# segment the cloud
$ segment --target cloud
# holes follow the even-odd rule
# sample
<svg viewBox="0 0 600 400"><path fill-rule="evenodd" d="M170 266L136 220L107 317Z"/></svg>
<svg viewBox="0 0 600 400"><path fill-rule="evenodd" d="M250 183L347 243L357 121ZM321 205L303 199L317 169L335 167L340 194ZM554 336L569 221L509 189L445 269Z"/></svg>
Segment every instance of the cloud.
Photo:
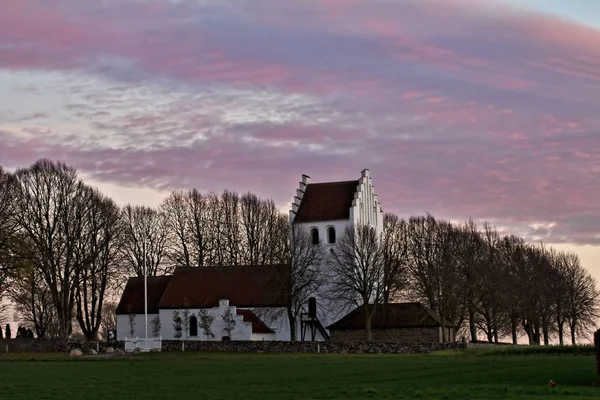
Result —
<svg viewBox="0 0 600 400"><path fill-rule="evenodd" d="M593 200L599 197L600 156L594 151L600 126L600 31L545 15L522 11L502 2L454 0L295 1L286 2L237 0L228 2L147 0L94 2L23 0L8 0L0 17L0 94L0 153L5 166L27 165L42 156L67 160L96 181L166 190L197 187L203 190L250 190L284 203L290 201L301 173L308 173L316 181L354 178L365 166L371 169L384 209L404 215L427 212L453 219L484 218L509 227L533 240L598 244L600 220Z"/></svg>

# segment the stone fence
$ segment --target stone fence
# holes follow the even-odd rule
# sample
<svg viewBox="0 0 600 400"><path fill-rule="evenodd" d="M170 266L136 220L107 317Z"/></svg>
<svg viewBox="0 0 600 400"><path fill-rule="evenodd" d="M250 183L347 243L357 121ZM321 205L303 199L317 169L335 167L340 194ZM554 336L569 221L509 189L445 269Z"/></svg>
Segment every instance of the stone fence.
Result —
<svg viewBox="0 0 600 400"><path fill-rule="evenodd" d="M171 352L181 351L216 352L249 353L328 353L351 354L423 354L441 350L455 350L467 348L465 343L419 343L357 342L316 342L256 341L168 341L162 340L162 351ZM107 347L124 349L124 341L110 343L102 342L83 343L66 341L58 339L0 339L0 352L19 353L38 353L67 352L76 348L86 353L91 349L104 353Z"/></svg>
<svg viewBox="0 0 600 400"><path fill-rule="evenodd" d="M107 347L124 349L124 342L97 342L83 343L68 341L61 339L20 339L0 339L0 353L41 353L68 352L72 349L78 348L85 352L91 349L96 350L101 352L105 352Z"/></svg>
<svg viewBox="0 0 600 400"><path fill-rule="evenodd" d="M187 351L214 352L261 353L329 353L352 354L423 354L441 350L457 350L466 348L465 343L419 343L353 342L313 342L259 341L162 341L162 351L182 351L182 347Z"/></svg>

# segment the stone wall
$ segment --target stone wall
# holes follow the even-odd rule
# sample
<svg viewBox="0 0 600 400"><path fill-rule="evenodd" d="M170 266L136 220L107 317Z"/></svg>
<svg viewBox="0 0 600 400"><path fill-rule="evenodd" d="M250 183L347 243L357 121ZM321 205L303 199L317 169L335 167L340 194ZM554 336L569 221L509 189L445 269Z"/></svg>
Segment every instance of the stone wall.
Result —
<svg viewBox="0 0 600 400"><path fill-rule="evenodd" d="M42 353L63 352L67 352L77 347L85 352L90 349L98 349L103 353L107 347L110 347L124 349L124 342L110 342L112 343L100 342L82 343L67 341L60 339L0 339L0 352L17 353Z"/></svg>
<svg viewBox="0 0 600 400"><path fill-rule="evenodd" d="M454 350L466 348L464 343L406 343L374 342L314 342L256 341L226 341L222 342L190 341L183 343L186 351L217 352L258 353L318 353L363 354L367 353L380 354L422 354L440 350ZM162 351L182 351L182 341L162 341Z"/></svg>
<svg viewBox="0 0 600 400"><path fill-rule="evenodd" d="M378 342L420 343L440 343L440 327L422 327L420 328L404 328L382 329L372 329L372 333L373 341ZM352 342L365 340L366 336L366 330L335 330L330 332L331 342Z"/></svg>

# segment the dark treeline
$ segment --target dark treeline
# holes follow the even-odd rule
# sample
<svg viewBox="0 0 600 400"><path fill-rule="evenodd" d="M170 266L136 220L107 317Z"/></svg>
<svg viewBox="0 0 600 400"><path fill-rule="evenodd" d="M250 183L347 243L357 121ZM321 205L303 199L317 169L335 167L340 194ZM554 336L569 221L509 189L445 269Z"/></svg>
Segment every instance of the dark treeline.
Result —
<svg viewBox="0 0 600 400"><path fill-rule="evenodd" d="M74 169L62 163L43 159L10 175L0 168L0 298L13 302L22 333L29 329L38 337L68 337L78 330L89 341L115 327L115 295L119 295L128 276L159 275L168 274L177 266L201 267L208 266L290 264L292 274L287 313L292 331L302 306L327 281L333 297L358 304L382 303L410 299L424 302L458 329L464 329L473 340L482 335L491 341L527 335L531 344L547 343L556 336L561 344L568 333L572 342L594 326L598 311L598 292L593 278L582 268L576 255L558 252L542 245L531 245L514 236L502 236L488 224L478 227L471 221L460 226L428 216L404 220L386 213L383 237L364 227L341 234L335 251L330 254L312 245L308 233L297 229L290 231L288 215L278 211L273 201L248 193L242 195L227 190L222 193L174 192L156 208L129 205L122 207L83 182ZM318 268L326 259L335 275L329 276Z"/></svg>

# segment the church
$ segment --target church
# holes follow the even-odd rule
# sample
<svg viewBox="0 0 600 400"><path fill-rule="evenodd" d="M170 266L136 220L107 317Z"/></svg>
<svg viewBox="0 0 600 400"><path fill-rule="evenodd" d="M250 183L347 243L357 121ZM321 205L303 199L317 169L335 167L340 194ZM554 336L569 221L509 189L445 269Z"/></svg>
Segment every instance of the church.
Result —
<svg viewBox="0 0 600 400"><path fill-rule="evenodd" d="M177 267L171 276L147 277L147 315L146 319L144 297L145 289L143 276L129 278L117 308L117 340L146 336L146 328L149 337L159 337L163 340L290 340L290 330L286 307L287 299L285 287L289 279L289 265L277 265L261 266L248 266L201 267L197 268ZM303 175L293 198L290 213L290 228L299 227L307 231L313 245L325 246L325 251L330 251L348 227L363 225L371 226L379 236L383 231L383 212L368 169L364 169L357 180L313 183L308 175ZM305 309L296 326L296 340L329 340L333 330L339 338L350 328L342 323L355 311L340 305L327 307L328 301L324 295L328 289L326 284ZM402 312L397 310L393 327L401 329L398 325ZM424 321L430 314L424 310L420 317L413 321ZM176 315L179 322L174 325Z"/></svg>

